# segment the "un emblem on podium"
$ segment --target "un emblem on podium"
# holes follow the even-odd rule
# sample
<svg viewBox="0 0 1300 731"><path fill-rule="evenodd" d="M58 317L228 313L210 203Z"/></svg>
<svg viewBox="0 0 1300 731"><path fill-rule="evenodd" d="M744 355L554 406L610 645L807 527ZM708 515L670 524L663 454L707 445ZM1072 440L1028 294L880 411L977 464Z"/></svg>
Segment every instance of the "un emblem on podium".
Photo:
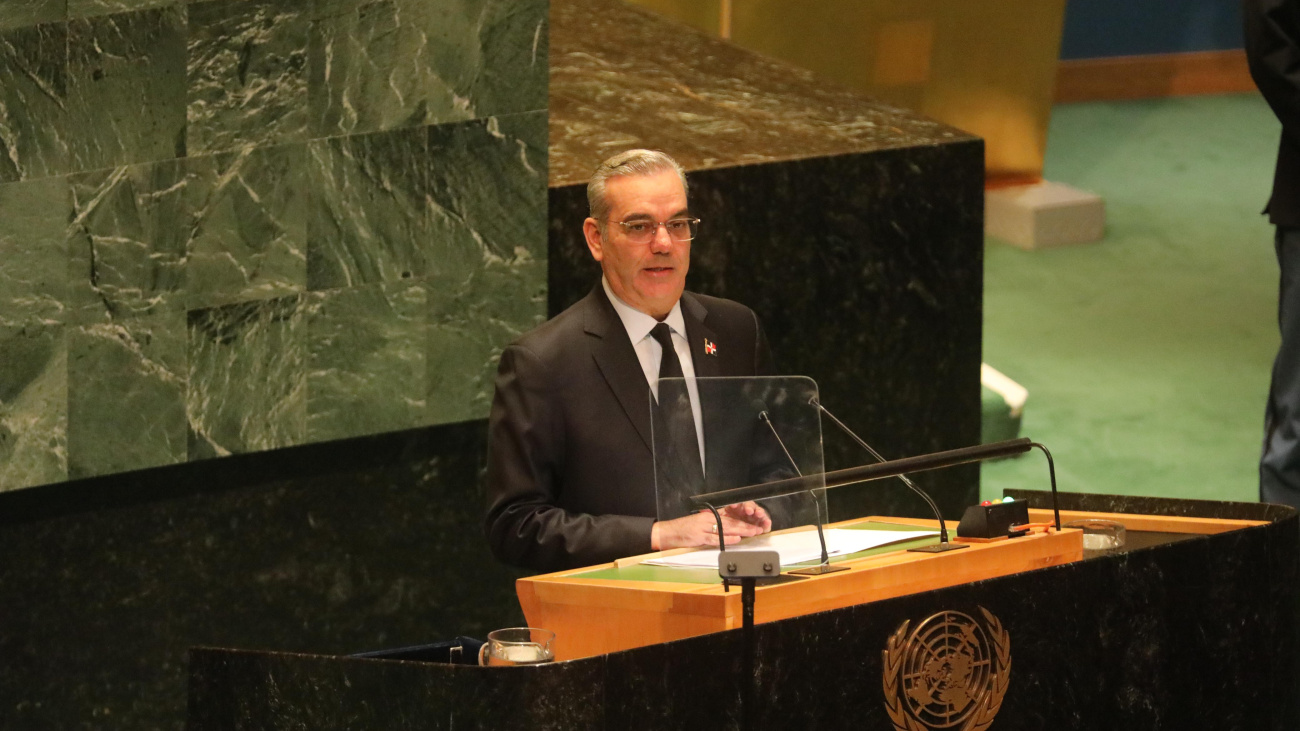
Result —
<svg viewBox="0 0 1300 731"><path fill-rule="evenodd" d="M941 729L956 729L960 731L983 731L990 726L999 710L1008 687L1011 664L1009 635L992 613L980 606L983 622L961 612L947 611L930 616L909 632L910 620L903 622L889 638L883 653L883 687L887 712L897 731L927 731Z"/></svg>

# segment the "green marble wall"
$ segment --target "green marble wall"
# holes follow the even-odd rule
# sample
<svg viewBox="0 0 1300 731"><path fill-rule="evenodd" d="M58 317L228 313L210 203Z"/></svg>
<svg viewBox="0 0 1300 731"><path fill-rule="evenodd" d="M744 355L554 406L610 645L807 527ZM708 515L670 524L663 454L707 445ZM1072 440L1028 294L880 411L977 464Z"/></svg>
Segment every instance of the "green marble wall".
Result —
<svg viewBox="0 0 1300 731"><path fill-rule="evenodd" d="M0 490L487 416L498 349L546 317L547 0L5 0L0 3Z"/></svg>

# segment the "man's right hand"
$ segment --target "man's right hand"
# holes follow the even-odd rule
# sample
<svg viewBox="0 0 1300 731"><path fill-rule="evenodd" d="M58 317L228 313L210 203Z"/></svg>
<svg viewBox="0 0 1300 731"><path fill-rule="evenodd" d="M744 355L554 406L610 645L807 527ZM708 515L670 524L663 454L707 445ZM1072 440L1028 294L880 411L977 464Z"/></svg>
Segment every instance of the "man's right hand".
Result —
<svg viewBox="0 0 1300 731"><path fill-rule="evenodd" d="M651 550L656 551L687 547L716 546L718 542L717 535L717 523L712 513L706 509L699 512L669 521L661 521L653 524L651 535ZM722 519L725 544L730 545L737 543L743 538L761 534L771 529L769 520L766 528L762 525L730 517L724 513Z"/></svg>

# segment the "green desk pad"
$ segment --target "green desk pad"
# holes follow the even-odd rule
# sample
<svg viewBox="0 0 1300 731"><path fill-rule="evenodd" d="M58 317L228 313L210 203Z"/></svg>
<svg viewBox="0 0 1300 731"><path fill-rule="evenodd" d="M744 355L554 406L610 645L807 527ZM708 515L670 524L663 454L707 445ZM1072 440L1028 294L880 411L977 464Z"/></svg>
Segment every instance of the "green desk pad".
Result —
<svg viewBox="0 0 1300 731"><path fill-rule="evenodd" d="M569 575L570 578L705 584L719 583L720 579L717 569L691 569L649 565L643 563L621 568L605 568ZM854 553L829 558L831 563L888 553L938 543L938 535L894 543ZM837 527L844 529L867 529L885 531L915 531L924 527L870 521ZM816 560L793 565L794 566L815 566L820 562Z"/></svg>

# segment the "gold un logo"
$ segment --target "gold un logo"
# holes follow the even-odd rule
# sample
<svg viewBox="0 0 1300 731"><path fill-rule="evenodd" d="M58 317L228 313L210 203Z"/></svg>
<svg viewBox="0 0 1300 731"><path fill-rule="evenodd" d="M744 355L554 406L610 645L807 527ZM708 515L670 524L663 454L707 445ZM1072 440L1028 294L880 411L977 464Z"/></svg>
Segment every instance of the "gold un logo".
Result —
<svg viewBox="0 0 1300 731"><path fill-rule="evenodd" d="M903 622L889 638L883 653L883 687L887 712L897 731L924 731L942 729L958 729L962 731L983 731L990 726L999 710L1008 687L1011 665L1010 638L998 619L983 607L979 607L983 623L962 612L948 611L935 614L921 622L909 633L910 620Z"/></svg>

